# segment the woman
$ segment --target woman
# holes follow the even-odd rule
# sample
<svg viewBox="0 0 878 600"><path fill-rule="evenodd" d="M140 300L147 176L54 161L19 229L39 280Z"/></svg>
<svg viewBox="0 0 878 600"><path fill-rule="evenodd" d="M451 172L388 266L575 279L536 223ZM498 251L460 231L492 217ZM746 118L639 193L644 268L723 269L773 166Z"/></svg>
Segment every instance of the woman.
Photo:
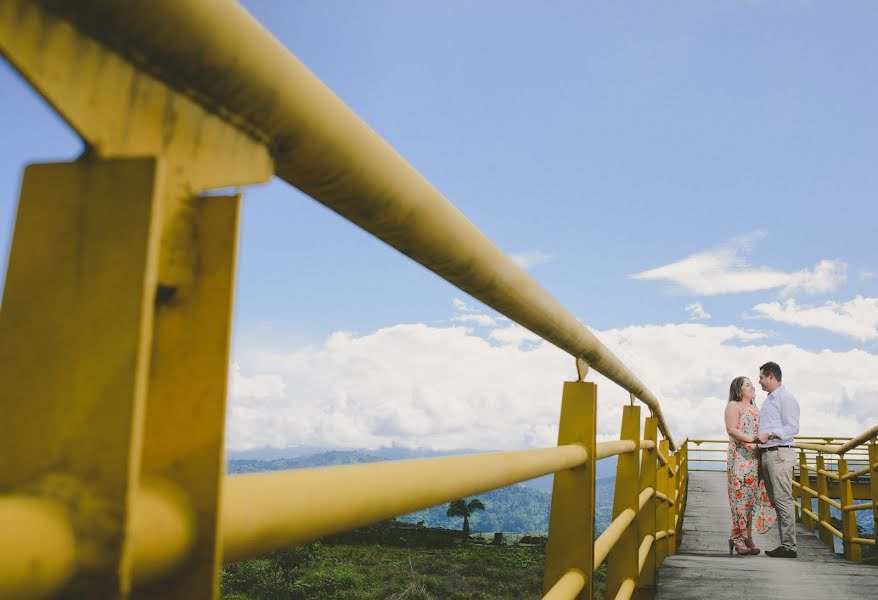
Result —
<svg viewBox="0 0 878 600"><path fill-rule="evenodd" d="M769 500L763 483L759 477L759 466L756 446L759 421L759 412L754 403L755 387L747 377L737 377L731 382L728 403L725 410L725 423L729 438L727 466L728 470L728 493L732 516L732 527L729 542L729 554L734 550L740 555L754 555L760 552L751 539L753 524L760 533L765 533L770 529L776 518L775 511Z"/></svg>

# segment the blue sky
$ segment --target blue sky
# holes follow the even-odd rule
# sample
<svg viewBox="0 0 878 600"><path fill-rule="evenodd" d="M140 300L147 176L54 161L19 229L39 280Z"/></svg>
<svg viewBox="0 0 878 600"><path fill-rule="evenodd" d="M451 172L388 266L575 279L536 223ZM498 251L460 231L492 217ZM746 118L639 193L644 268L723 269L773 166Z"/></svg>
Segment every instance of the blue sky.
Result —
<svg viewBox="0 0 878 600"><path fill-rule="evenodd" d="M835 434L855 433L878 421L878 386L870 375L878 365L878 242L876 238L878 175L878 85L873 57L878 54L878 9L871 2L751 2L294 2L243 2L264 25L504 250L521 258L531 275L612 347L668 402L671 422L706 434L719 432L718 406L733 375L752 375L765 359L781 362L815 427L830 417ZM321 443L331 445L519 446L552 444L560 381L572 374L572 360L540 345L432 274L277 179L245 191L236 309L229 445ZM22 167L29 162L73 158L80 143L4 63L0 70L0 248L8 249ZM524 372L483 390L473 361L502 380L515 361ZM509 421L486 435L483 426L498 406L514 406ZM342 367L363 376L358 389L340 381ZM340 415L359 411L379 416L339 425ZM448 423L435 414L459 403ZM424 353L420 363L407 364L415 347ZM607 412L606 435L617 428ZM437 372L458 383L432 381ZM726 362L705 364L705 354Z"/></svg>

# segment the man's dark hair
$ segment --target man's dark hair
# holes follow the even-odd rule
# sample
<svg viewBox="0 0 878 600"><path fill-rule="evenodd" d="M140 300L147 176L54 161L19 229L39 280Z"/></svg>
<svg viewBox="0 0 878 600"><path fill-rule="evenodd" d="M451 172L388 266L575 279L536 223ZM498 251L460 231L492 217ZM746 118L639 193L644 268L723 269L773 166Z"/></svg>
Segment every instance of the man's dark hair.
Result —
<svg viewBox="0 0 878 600"><path fill-rule="evenodd" d="M773 376L778 382L782 382L782 374L780 366L774 362L767 362L760 367L760 371L767 376Z"/></svg>

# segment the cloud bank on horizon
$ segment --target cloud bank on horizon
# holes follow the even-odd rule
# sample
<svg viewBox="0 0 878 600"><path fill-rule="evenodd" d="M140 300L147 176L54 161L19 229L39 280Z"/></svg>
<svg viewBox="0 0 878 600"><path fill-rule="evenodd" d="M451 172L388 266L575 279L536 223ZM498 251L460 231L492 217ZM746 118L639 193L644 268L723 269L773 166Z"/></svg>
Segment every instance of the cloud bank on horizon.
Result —
<svg viewBox="0 0 878 600"><path fill-rule="evenodd" d="M553 446L556 442L562 382L575 378L574 359L507 319L487 314L456 298L454 318L443 324L398 324L367 333L335 332L320 343L285 352L270 352L254 348L239 352L231 374L228 445L232 449L310 445L367 448L395 445L439 449L471 448L485 450ZM784 368L784 381L802 404L801 434L854 435L876 421L878 356L862 350L812 352L786 343L772 343L770 331L692 322L679 324L641 325L595 332L602 342L628 364L657 396L676 437L723 437L722 416L730 380L741 374L756 378L759 365L771 359ZM598 435L603 439L618 438L620 406L628 403L628 393L593 371L588 378L599 383Z"/></svg>

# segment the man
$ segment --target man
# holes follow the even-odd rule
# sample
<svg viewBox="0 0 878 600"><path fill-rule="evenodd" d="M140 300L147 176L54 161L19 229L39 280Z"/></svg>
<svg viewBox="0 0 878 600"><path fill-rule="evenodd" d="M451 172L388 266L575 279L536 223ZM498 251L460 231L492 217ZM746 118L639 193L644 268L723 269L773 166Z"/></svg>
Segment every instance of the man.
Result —
<svg viewBox="0 0 878 600"><path fill-rule="evenodd" d="M782 384L782 374L779 365L773 362L768 362L761 366L759 380L761 387L768 395L761 409L758 437L761 461L760 474L765 484L767 493L777 513L781 546L764 554L771 557L797 558L797 552L794 504L792 494L792 474L797 455L793 447L794 437L799 431L800 408L796 399Z"/></svg>

